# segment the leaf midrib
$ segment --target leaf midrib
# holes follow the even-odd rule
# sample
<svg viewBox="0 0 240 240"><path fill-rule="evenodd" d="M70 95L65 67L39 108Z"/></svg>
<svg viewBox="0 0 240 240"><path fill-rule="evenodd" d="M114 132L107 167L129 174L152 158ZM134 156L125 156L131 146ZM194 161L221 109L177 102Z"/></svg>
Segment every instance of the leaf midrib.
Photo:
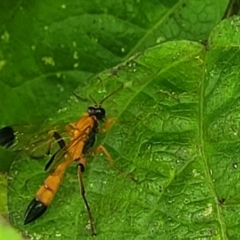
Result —
<svg viewBox="0 0 240 240"><path fill-rule="evenodd" d="M221 239L228 239L226 235L226 226L223 220L221 213L220 207L218 203L218 199L217 194L214 187L213 180L212 180L210 172L211 170L208 164L207 158L205 154L206 149L205 151L204 131L205 126L207 131L207 126L204 125L204 101L205 103L204 94L205 86L204 84L206 79L206 60L207 50L205 53L205 59L203 59L203 64L201 81L201 85L199 103L199 134L200 150L200 154L201 158L203 161L204 171L206 183L209 187L209 188L215 197L216 209L217 217L220 227L220 233Z"/></svg>

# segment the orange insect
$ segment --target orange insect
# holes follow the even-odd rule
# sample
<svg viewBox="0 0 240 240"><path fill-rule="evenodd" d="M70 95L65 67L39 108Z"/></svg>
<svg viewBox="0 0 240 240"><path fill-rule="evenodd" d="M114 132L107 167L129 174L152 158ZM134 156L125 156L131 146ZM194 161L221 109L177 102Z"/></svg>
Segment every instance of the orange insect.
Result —
<svg viewBox="0 0 240 240"><path fill-rule="evenodd" d="M78 175L81 194L88 213L90 223L90 227L92 235L95 235L93 220L89 205L85 196L85 193L82 175L86 165L86 160L85 155L89 153L95 142L95 135L100 132L99 123L105 120L105 109L100 106L107 99L122 88L122 86L107 96L98 104L93 100L96 105L88 107L86 114L77 121L66 126L66 130L70 136L70 140L67 145L60 134L55 131L50 132L51 137L57 142L60 148L51 158L45 167L45 171L51 166L56 166L55 170L46 178L43 185L39 189L35 195L35 197L28 206L25 215L24 224L27 224L39 218L45 212L52 201L62 181L65 171L69 165L75 161L78 161ZM14 131L12 127L8 126L0 129L0 145L7 148L13 145L15 137ZM101 145L96 148L95 153L103 152L107 157L111 166L112 166L121 173L123 172L115 167L113 160L107 150ZM108 130L114 121L112 118L106 121L105 127L102 131ZM48 153L50 153L51 143L50 141ZM131 180L135 181L135 179L129 176Z"/></svg>

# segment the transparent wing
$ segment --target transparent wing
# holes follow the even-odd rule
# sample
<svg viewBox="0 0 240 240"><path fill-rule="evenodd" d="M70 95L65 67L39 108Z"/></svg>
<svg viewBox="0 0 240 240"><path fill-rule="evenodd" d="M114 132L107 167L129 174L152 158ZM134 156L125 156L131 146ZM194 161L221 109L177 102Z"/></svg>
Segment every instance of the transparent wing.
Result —
<svg viewBox="0 0 240 240"><path fill-rule="evenodd" d="M78 136L72 139L70 134L66 127L71 125L67 124L60 124L51 126L49 125L44 126L34 125L10 126L5 127L0 130L0 146L7 148L8 150L25 152L29 156L34 159L40 159L48 155L53 154L50 159L45 166L45 170L52 171L62 162L65 160L65 154L71 154L75 151L74 148L79 147L79 142L87 140L89 132L87 128L81 132L79 130ZM78 149L78 151L82 152L82 149Z"/></svg>
<svg viewBox="0 0 240 240"><path fill-rule="evenodd" d="M84 141L86 141L88 137L88 133L85 131L81 131L78 136L71 140L64 146L56 151L49 161L46 165L45 170L51 171L55 169L59 164L65 160L65 155L71 155L73 151L74 153L74 148L79 147L79 142ZM77 149L80 151L82 151L82 149ZM73 161L77 160L78 159L73 159Z"/></svg>
<svg viewBox="0 0 240 240"><path fill-rule="evenodd" d="M56 151L60 147L56 147L60 144L53 138L52 133L55 132L59 133L59 134L64 141L69 141L70 137L66 130L66 124L59 124L57 125L32 125L12 126L8 126L0 129L0 146L4 147L12 151L22 151L28 154L32 158L41 158L46 155L48 155L52 152Z"/></svg>

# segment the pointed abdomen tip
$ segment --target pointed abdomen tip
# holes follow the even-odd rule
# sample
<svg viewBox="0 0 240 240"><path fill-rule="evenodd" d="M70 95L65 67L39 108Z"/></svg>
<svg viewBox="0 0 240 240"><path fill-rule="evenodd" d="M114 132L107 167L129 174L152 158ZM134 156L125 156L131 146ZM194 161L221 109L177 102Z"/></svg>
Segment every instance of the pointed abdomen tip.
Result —
<svg viewBox="0 0 240 240"><path fill-rule="evenodd" d="M28 207L25 214L24 221L24 225L25 225L35 220L41 216L47 210L47 206L46 206L41 202L35 198L34 198L28 206Z"/></svg>

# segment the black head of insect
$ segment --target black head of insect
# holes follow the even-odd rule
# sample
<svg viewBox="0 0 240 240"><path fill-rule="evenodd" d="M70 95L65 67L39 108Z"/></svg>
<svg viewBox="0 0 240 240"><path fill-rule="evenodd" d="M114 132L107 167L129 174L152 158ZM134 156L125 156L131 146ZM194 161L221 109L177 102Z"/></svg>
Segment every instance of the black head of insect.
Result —
<svg viewBox="0 0 240 240"><path fill-rule="evenodd" d="M103 108L99 105L94 105L96 106L92 106L88 107L87 111L89 115L90 116L94 116L100 121L104 119L105 117L105 109Z"/></svg>
<svg viewBox="0 0 240 240"><path fill-rule="evenodd" d="M104 120L106 111L105 110L105 109L101 107L102 103L106 100L111 96L117 92L124 87L122 85L121 87L115 90L108 95L104 98L98 103L90 96L90 97L94 103L94 106L92 106L88 107L87 111L90 117L91 116L95 116L99 121Z"/></svg>

